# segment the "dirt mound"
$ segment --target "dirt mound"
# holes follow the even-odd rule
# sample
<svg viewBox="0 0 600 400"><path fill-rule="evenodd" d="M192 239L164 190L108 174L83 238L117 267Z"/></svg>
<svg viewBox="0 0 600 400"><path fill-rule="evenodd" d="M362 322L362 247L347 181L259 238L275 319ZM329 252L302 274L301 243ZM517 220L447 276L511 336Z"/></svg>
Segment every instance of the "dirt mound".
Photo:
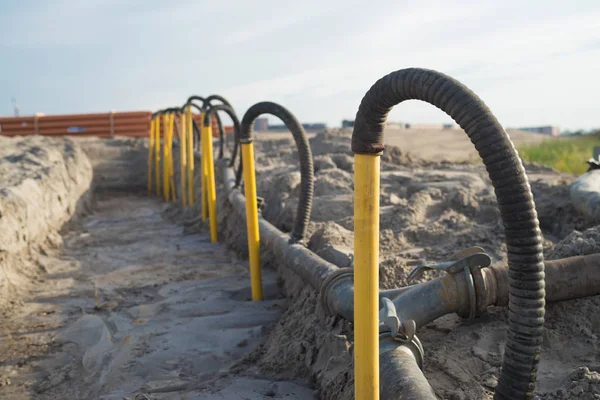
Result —
<svg viewBox="0 0 600 400"><path fill-rule="evenodd" d="M0 174L3 178L0 190L0 250L2 254L0 261L0 310L4 311L14 305L40 281L43 267L35 261L36 250L41 246L55 247L61 243L57 232L73 215L84 210L90 199L88 191L92 177L92 171L89 161L81 149L71 139L52 139L33 136L24 138L0 138Z"/></svg>
<svg viewBox="0 0 600 400"><path fill-rule="evenodd" d="M479 164L425 161L416 160L389 146L382 157L380 249L380 288L392 288L408 285L406 277L415 265L424 262L446 260L458 251L471 246L482 246L496 262L506 262L504 233L493 189L484 167ZM309 289L299 292L300 285L286 284L288 293L294 300L263 349L254 354L253 362L266 370L312 378L324 397L331 395L330 384L339 392L332 398L343 398L352 381L349 330L340 330L340 321L321 316L314 291ZM507 314L504 308L492 308L488 314L468 325L455 315L443 317L421 329L419 334L426 351L425 373L440 398L491 399L500 370L507 326ZM310 140L315 160L315 190L308 247L324 258L340 266L351 265L353 234L353 165L348 131L329 131L318 134ZM581 322L585 315L600 314L600 297L548 305L545 345L539 372L538 393L548 399L560 392L559 382L565 382L569 396L573 387L581 387L589 374L580 379L569 375L579 368L595 368L591 357L597 343L595 321ZM587 228L589 223L569 204L568 185L572 178L538 166L528 166L547 254L554 258L598 251L597 230L580 233L573 230ZM289 232L297 203L298 171L297 160L285 156L258 168L259 194L268 199L263 216L283 230ZM345 368L336 363L324 370L312 360L323 351L333 360L348 360ZM337 346L322 339L329 334L343 335L344 346ZM275 344L290 341L293 331L299 343L282 348ZM293 185L288 184L285 175L293 176ZM565 343L573 351L565 352Z"/></svg>

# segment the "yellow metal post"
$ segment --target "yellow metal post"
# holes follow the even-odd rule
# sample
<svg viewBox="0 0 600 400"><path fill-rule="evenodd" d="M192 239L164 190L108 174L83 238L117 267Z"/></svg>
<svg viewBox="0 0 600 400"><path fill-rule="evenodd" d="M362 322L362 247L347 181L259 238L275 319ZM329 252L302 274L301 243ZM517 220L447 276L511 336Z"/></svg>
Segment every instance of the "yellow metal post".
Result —
<svg viewBox="0 0 600 400"><path fill-rule="evenodd" d="M185 207L187 206L186 185L187 164L186 159L187 158L186 137L187 135L185 131L186 124L185 123L185 115L186 114L182 113L180 119L179 139L180 143L180 166L181 195L183 206Z"/></svg>
<svg viewBox="0 0 600 400"><path fill-rule="evenodd" d="M162 117L164 137L163 140L163 194L166 202L169 200L170 185L169 174L169 125L170 115L166 115Z"/></svg>
<svg viewBox="0 0 600 400"><path fill-rule="evenodd" d="M207 194L209 217L210 223L211 241L216 244L217 240L217 226L216 193L214 166L213 154L212 131L212 126L207 127L203 125L202 129L204 133L203 140L205 143L205 160L207 172Z"/></svg>
<svg viewBox="0 0 600 400"><path fill-rule="evenodd" d="M153 161L154 139L154 133L156 121L156 118L152 118L150 122L149 144L148 155L148 178L147 182L148 190L148 195L151 196L152 194L152 183L153 179L152 172Z"/></svg>
<svg viewBox="0 0 600 400"><path fill-rule="evenodd" d="M380 157L376 155L355 154L354 193L354 283L355 287L354 302L354 331L355 399L379 399L379 344L378 325L379 293L379 202L380 180Z"/></svg>
<svg viewBox="0 0 600 400"><path fill-rule="evenodd" d="M161 163L160 154L161 149L160 147L161 141L160 132L161 134L160 116L155 125L155 165L156 187L156 193L159 198L161 194L160 189L160 161Z"/></svg>
<svg viewBox="0 0 600 400"><path fill-rule="evenodd" d="M244 179L246 203L246 217L249 255L252 298L253 301L259 301L263 299L262 290L261 274L260 255L260 237L259 232L256 187L253 143L244 143L241 145Z"/></svg>
<svg viewBox="0 0 600 400"><path fill-rule="evenodd" d="M201 192L201 198L202 218L203 222L207 220L209 215L208 204L208 166L206 162L207 158L208 158L207 154L206 145L208 141L206 137L206 132L203 126L204 117L204 113L201 113L202 128L201 129Z"/></svg>
<svg viewBox="0 0 600 400"><path fill-rule="evenodd" d="M170 189L170 198L169 196L170 201L176 201L176 194L174 178L173 155L173 148L172 143L173 145L174 127L174 114L170 114L168 120L169 131L168 132L168 150L169 154L168 167L168 178Z"/></svg>
<svg viewBox="0 0 600 400"><path fill-rule="evenodd" d="M186 114L186 122L187 142L188 158L187 162L188 170L188 182L189 202L190 206L195 204L195 193L194 176L194 160L193 137L193 124L191 106L188 105L185 110Z"/></svg>

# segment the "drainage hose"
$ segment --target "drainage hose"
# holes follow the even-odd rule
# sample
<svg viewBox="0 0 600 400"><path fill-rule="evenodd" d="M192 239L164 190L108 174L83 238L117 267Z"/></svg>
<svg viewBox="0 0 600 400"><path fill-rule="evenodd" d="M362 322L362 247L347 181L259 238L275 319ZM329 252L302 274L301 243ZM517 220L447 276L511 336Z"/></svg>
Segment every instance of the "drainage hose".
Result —
<svg viewBox="0 0 600 400"><path fill-rule="evenodd" d="M241 124L241 129L239 137L240 143L251 143L253 140L252 134L254 121L262 114L270 114L275 116L282 120L293 136L297 147L300 166L301 182L301 188L295 222L291 235L291 242L301 242L304 238L310 217L311 212L314 184L314 171L312 154L306 134L302 126L292 113L281 105L270 102L260 102L249 108L243 117ZM240 163L236 176L236 186L240 186L241 178L242 164Z"/></svg>
<svg viewBox="0 0 600 400"><path fill-rule="evenodd" d="M509 329L501 373L495 394L496 399L529 399L533 396L542 340L545 306L544 268L541 233L530 187L523 165L510 139L489 109L471 90L453 78L432 70L412 68L392 72L375 83L363 98L356 117L352 139L352 151L358 154L380 154L384 149L383 134L386 118L392 107L406 100L415 99L427 102L439 108L453 118L467 134L477 150L485 165L495 190L505 231L509 266Z"/></svg>
<svg viewBox="0 0 600 400"><path fill-rule="evenodd" d="M234 136L236 145L232 154L232 158L229 165L233 167L235 159L237 155L237 143L239 139L240 131L240 123L235 112L231 106L223 104L211 106L206 110L203 123L205 126L210 124L210 119L213 114L218 116L217 111L222 111L229 115L233 123L234 129ZM219 155L219 159L223 159L223 152L221 147ZM222 134L220 137L222 138ZM217 120L220 121L220 119Z"/></svg>
<svg viewBox="0 0 600 400"><path fill-rule="evenodd" d="M200 151L200 130L196 121L194 118L192 118L193 132L194 141L193 148L196 151ZM193 107L202 114L204 111L204 106L200 106L197 104L188 100L188 102L183 106L189 105ZM201 97L197 96L192 96L192 97L201 99Z"/></svg>
<svg viewBox="0 0 600 400"><path fill-rule="evenodd" d="M219 153L218 158L221 159L224 157L224 137L225 137L223 125L219 115L215 113L215 117L219 133ZM230 103L226 99L219 95L209 95L205 100L205 109L212 107L212 101L214 100L219 101L223 104L233 109ZM235 155L237 152L237 141L234 141L234 150L232 160L235 160Z"/></svg>

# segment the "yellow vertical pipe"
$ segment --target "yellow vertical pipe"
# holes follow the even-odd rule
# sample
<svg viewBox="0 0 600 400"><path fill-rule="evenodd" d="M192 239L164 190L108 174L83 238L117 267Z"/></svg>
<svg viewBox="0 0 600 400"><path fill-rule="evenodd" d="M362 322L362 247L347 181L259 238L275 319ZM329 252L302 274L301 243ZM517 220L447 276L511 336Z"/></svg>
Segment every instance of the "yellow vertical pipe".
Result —
<svg viewBox="0 0 600 400"><path fill-rule="evenodd" d="M182 113L180 119L179 142L180 140L180 167L181 195L183 206L185 207L187 206L186 185L187 164L186 160L187 156L186 139L187 135L185 131L185 113Z"/></svg>
<svg viewBox="0 0 600 400"><path fill-rule="evenodd" d="M188 163L188 182L189 202L190 206L195 204L195 200L194 169L194 160L193 137L193 124L191 106L188 105L186 108L186 131L188 135L187 137Z"/></svg>
<svg viewBox="0 0 600 400"><path fill-rule="evenodd" d="M207 194L209 217L210 223L211 241L216 244L217 240L217 228L216 191L214 167L212 135L212 126L205 127L204 123L202 128L204 132L203 136L205 144L205 154L207 173Z"/></svg>
<svg viewBox="0 0 600 400"><path fill-rule="evenodd" d="M379 202L380 180L380 157L376 155L355 154L354 190L354 283L355 287L354 302L354 331L355 399L379 399L379 353L378 344L379 262Z"/></svg>
<svg viewBox="0 0 600 400"><path fill-rule="evenodd" d="M170 201L176 201L176 194L174 178L173 155L173 147L174 125L174 118L175 118L174 114L170 114L168 121L169 126L168 147L169 154L168 167L168 177L170 189Z"/></svg>
<svg viewBox="0 0 600 400"><path fill-rule="evenodd" d="M206 162L207 156L206 145L209 139L206 138L206 131L203 126L204 117L204 113L201 113L202 128L201 129L201 192L201 198L202 218L203 222L207 220L209 215L208 206L208 166Z"/></svg>
<svg viewBox="0 0 600 400"><path fill-rule="evenodd" d="M154 138L154 129L156 122L156 118L152 118L150 122L149 142L148 157L148 178L147 182L148 190L148 195L151 196L152 194L152 182L153 178L152 173L153 158Z"/></svg>
<svg viewBox="0 0 600 400"><path fill-rule="evenodd" d="M160 164L161 160L160 155L161 148L160 143L161 145L161 139L160 135L161 131L160 120L160 115L155 126L155 165L156 187L156 193L159 198L161 194L160 187L161 189L160 182Z"/></svg>
<svg viewBox="0 0 600 400"><path fill-rule="evenodd" d="M261 277L260 252L260 237L259 232L256 187L253 143L244 143L241 145L246 203L246 216L248 244L252 297L252 301L259 301L263 299Z"/></svg>
<svg viewBox="0 0 600 400"><path fill-rule="evenodd" d="M169 125L170 115L165 115L162 122L164 135L163 142L163 194L166 202L169 200L170 185L169 176L169 150L168 143L169 129Z"/></svg>

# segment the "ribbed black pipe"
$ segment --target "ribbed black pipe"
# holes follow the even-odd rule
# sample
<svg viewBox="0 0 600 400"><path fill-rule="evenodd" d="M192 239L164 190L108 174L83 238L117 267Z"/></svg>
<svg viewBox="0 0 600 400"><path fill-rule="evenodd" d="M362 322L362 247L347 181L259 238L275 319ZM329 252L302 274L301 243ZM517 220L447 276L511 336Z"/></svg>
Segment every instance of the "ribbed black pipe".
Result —
<svg viewBox="0 0 600 400"><path fill-rule="evenodd" d="M196 99L196 101L200 101L202 103L202 107L205 107L208 103L206 99L200 96L196 95L192 95L187 99L186 104L192 104Z"/></svg>
<svg viewBox="0 0 600 400"><path fill-rule="evenodd" d="M248 109L242 119L241 128L239 139L240 143L250 143L253 139L252 135L254 122L261 114L270 114L275 116L282 120L293 136L297 147L300 166L301 180L301 187L295 223L291 235L291 242L297 242L302 241L305 235L311 213L314 184L314 174L312 153L310 147L306 134L302 126L292 113L281 105L270 102L262 102L254 105ZM236 175L236 186L239 186L242 177L241 173L243 166L241 162Z"/></svg>
<svg viewBox="0 0 600 400"><path fill-rule="evenodd" d="M210 126L210 119L212 115L218 116L217 111L222 111L229 115L233 123L234 129L234 136L236 144L239 140L240 130L240 123L235 112L231 106L223 104L211 106L205 113L203 124L205 126ZM237 152L237 145L235 145L232 155L230 166L233 166ZM223 152L221 147L219 159L223 159ZM224 135L220 135L221 140Z"/></svg>
<svg viewBox="0 0 600 400"><path fill-rule="evenodd" d="M193 147L195 151L200 151L200 130L195 120L196 119L192 119L194 144ZM199 100L204 102L204 100L201 96L191 96L186 104L191 106L195 108L200 112L204 112L204 104L203 102L203 106L199 106L199 105L193 102L193 100Z"/></svg>
<svg viewBox="0 0 600 400"><path fill-rule="evenodd" d="M193 141L192 148L195 149L199 147L200 139L200 134L195 122L193 118L192 117L193 135L192 137ZM202 110L198 105L192 102L188 102L184 104L184 105L177 109L178 108L173 108L174 112L181 114L185 114L185 110L188 105L192 106L199 110ZM199 96L191 96L194 97L198 97L199 99Z"/></svg>
<svg viewBox="0 0 600 400"><path fill-rule="evenodd" d="M230 107L232 107L230 102L223 97L219 95L214 94L209 96L205 99L206 105L210 105L213 100L216 100L221 102L221 103Z"/></svg>
<svg viewBox="0 0 600 400"><path fill-rule="evenodd" d="M503 365L494 399L529 399L533 397L542 340L545 306L544 269L541 234L531 190L523 165L509 137L486 105L470 90L455 79L435 71L412 68L393 72L377 81L363 98L356 117L352 139L352 151L361 154L380 154L383 150L383 131L387 115L392 107L406 100L415 99L427 102L441 109L454 119L465 131L482 158L494 187L505 230L509 265L509 328Z"/></svg>
<svg viewBox="0 0 600 400"><path fill-rule="evenodd" d="M219 115L215 113L215 116L219 133L219 153L218 158L221 159L224 157L225 138L223 125ZM205 100L205 110L213 106L212 103L214 100L219 101L224 105L228 106L233 109L229 101L223 97L219 95L214 94L209 96ZM237 141L235 141L234 146L234 154L237 152ZM233 156L231 161L235 160L235 155Z"/></svg>

